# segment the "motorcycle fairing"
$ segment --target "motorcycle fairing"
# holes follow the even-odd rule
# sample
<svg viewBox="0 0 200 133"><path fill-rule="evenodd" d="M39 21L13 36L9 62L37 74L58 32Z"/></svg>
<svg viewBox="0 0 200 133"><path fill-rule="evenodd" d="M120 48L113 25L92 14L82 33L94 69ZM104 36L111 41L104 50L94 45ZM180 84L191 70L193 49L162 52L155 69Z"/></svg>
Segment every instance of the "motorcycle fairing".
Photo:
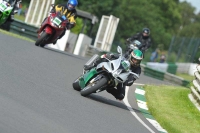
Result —
<svg viewBox="0 0 200 133"><path fill-rule="evenodd" d="M50 26L46 26L45 31L47 34L52 34L53 32L52 28Z"/></svg>
<svg viewBox="0 0 200 133"><path fill-rule="evenodd" d="M114 78L115 76L116 85L119 81L121 83L125 82L130 73L128 71L126 72L123 71L123 67L122 69L119 68L121 64L121 60L122 60L120 56L119 58L108 62L103 62L97 65L97 69L104 67L105 69L113 75Z"/></svg>
<svg viewBox="0 0 200 133"><path fill-rule="evenodd" d="M8 18L9 15L13 9L13 7L6 2L5 1L1 1L3 2L0 2L0 25L4 23L5 23L5 22Z"/></svg>
<svg viewBox="0 0 200 133"><path fill-rule="evenodd" d="M79 84L81 88L84 88L86 84L90 81L92 77L95 77L93 76L97 74L97 72L95 68L92 68L89 72L85 73L79 80Z"/></svg>

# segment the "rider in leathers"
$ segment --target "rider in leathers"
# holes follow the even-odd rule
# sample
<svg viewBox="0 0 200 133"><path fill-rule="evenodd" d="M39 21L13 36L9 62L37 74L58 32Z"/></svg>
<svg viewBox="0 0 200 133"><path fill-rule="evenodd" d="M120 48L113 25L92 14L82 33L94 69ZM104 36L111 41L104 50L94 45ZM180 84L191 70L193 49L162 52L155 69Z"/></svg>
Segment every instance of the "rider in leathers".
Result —
<svg viewBox="0 0 200 133"><path fill-rule="evenodd" d="M137 33L129 38L125 40L128 42L126 43L129 43L135 40L136 40L140 41L142 45L140 45L142 46L138 49L141 50L143 54L144 54L144 53L151 45L152 41L151 40L150 33L150 29L148 28L143 28L142 32Z"/></svg>
<svg viewBox="0 0 200 133"><path fill-rule="evenodd" d="M68 22L65 30L57 39L59 39L63 37L66 31L66 29L70 30L72 28L76 25L77 12L76 9L75 9L78 4L78 1L76 0L68 0L67 4L59 4L53 7L51 11L51 13L55 12L59 12L64 15L65 15L69 22L69 24ZM56 40L56 41L52 43L54 44L58 41ZM45 18L43 22L44 22L46 18Z"/></svg>
<svg viewBox="0 0 200 133"><path fill-rule="evenodd" d="M131 86L136 79L135 79L133 75L129 75L127 81L124 83L119 83L116 88L108 88L106 89L108 93L111 93L115 98L119 100L123 100L125 96L125 90L126 86ZM131 66L130 70L135 73L139 75L141 74L141 70L140 63L143 58L143 55L141 51L139 50L133 50L130 55L129 60L129 61L131 65ZM92 68L97 66L99 64L103 62L107 62L107 59L104 58L100 58L98 59L91 65L85 65L84 68L86 70L88 70ZM108 59L113 60L119 58L119 55L117 54L105 54L104 57L108 58Z"/></svg>

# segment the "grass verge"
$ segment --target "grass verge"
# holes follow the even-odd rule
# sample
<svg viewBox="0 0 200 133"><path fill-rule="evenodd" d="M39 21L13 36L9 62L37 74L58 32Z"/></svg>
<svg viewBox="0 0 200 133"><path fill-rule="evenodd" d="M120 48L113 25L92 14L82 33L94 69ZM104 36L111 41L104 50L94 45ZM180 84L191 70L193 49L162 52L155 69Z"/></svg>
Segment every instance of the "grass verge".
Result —
<svg viewBox="0 0 200 133"><path fill-rule="evenodd" d="M188 96L190 92L190 90L184 87L167 86L161 85L163 86L157 86L147 85L144 87L146 92L145 96L147 100L149 111L160 124L160 125L170 133L199 133L200 129L200 113L198 110L189 99Z"/></svg>
<svg viewBox="0 0 200 133"><path fill-rule="evenodd" d="M17 13L14 17L14 18L23 22L25 21L25 17L22 15L17 15Z"/></svg>
<svg viewBox="0 0 200 133"><path fill-rule="evenodd" d="M10 32L0 29L0 33L1 33L12 36L18 38L28 41L32 42L36 42L35 41L29 38L22 36L19 35L14 33Z"/></svg>
<svg viewBox="0 0 200 133"><path fill-rule="evenodd" d="M188 74L181 73L177 73L176 75L185 79L185 80L192 81L196 78L195 77Z"/></svg>

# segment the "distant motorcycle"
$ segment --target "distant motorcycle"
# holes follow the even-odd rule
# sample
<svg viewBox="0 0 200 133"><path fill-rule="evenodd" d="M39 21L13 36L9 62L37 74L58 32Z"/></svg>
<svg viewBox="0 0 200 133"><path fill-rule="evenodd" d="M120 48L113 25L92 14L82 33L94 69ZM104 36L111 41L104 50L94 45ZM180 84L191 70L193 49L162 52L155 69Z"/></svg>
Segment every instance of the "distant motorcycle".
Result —
<svg viewBox="0 0 200 133"><path fill-rule="evenodd" d="M105 57L103 58L107 59L107 62L103 62L99 64L95 67L90 70L86 71L83 71L83 75L82 75L73 82L73 84L72 84L74 89L80 91L80 92L82 96L86 96L91 94L93 93L97 93L105 90L108 88L116 87L119 83L124 83L127 79L130 74L133 74L136 79L138 79L139 75L135 73L133 73L130 69L130 64L128 60L122 55L122 51L121 47L118 46L117 51L118 49L119 55L120 55L118 59L112 60L110 60Z"/></svg>
<svg viewBox="0 0 200 133"><path fill-rule="evenodd" d="M65 30L66 26L68 22L68 20L65 15L63 15L59 12L55 13L50 13L50 14L45 20L42 24L38 32L38 38L35 43L36 46L40 46L43 47L47 44L53 43L54 41L58 39L58 38Z"/></svg>
<svg viewBox="0 0 200 133"><path fill-rule="evenodd" d="M11 12L13 11L16 4L16 1L17 0L0 0L0 25L2 25L8 20L14 19L12 18L11 17ZM18 1L17 3L19 3L22 1ZM17 13L17 9L16 11L13 12L16 13Z"/></svg>

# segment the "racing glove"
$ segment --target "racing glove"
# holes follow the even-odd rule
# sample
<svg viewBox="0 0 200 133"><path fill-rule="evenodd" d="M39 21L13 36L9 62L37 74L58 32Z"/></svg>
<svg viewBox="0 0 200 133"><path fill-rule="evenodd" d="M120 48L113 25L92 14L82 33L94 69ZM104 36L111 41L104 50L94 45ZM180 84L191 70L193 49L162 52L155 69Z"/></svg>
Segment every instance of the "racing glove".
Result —
<svg viewBox="0 0 200 133"><path fill-rule="evenodd" d="M134 82L136 79L132 76L134 75L129 75L128 78L124 84L127 86L131 86Z"/></svg>
<svg viewBox="0 0 200 133"><path fill-rule="evenodd" d="M124 44L129 44L131 42L131 38L127 38L126 41L126 43Z"/></svg>

